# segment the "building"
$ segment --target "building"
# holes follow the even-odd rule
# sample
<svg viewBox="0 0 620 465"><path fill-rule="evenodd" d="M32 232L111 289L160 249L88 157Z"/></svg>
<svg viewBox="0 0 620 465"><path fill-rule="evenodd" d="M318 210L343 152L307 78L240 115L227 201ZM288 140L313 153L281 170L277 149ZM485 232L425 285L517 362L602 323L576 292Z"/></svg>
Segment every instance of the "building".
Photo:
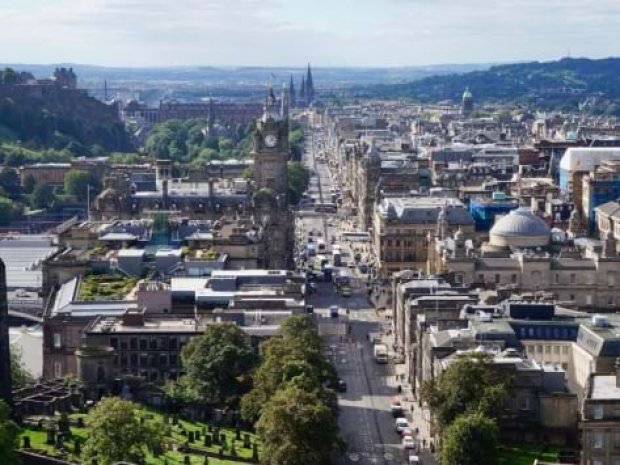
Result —
<svg viewBox="0 0 620 465"><path fill-rule="evenodd" d="M428 239L435 236L446 237L450 232L461 230L465 233L474 233L474 222L471 216L459 200L439 197L384 198L375 206L373 224L373 245L375 254L379 267L379 273L383 276L387 276L393 272L409 269L420 269L424 270L428 259Z"/></svg>
<svg viewBox="0 0 620 465"><path fill-rule="evenodd" d="M12 384L11 363L8 315L7 288L6 287L6 270L3 261L0 259L0 399L4 400L10 407L12 404Z"/></svg>
<svg viewBox="0 0 620 465"><path fill-rule="evenodd" d="M514 198L509 198L502 192L492 192L492 199L478 197L470 200L468 209L474 220L476 231L489 231L498 218L505 215L519 207L519 201Z"/></svg>
<svg viewBox="0 0 620 465"><path fill-rule="evenodd" d="M467 118L471 116L473 112L474 108L474 100L472 94L468 86L463 94L462 98L461 107L461 115Z"/></svg>
<svg viewBox="0 0 620 465"><path fill-rule="evenodd" d="M478 248L458 232L452 237L435 241L435 247L430 247L429 272L453 274L457 283L491 289L510 289L516 292L548 292L565 305L582 309L612 311L620 302L620 294L617 290L617 281L620 275L620 258L616 251L616 241L609 234L601 241L589 239L570 239L564 231L552 229L528 208L521 207L498 220L490 231L490 240Z"/></svg>
<svg viewBox="0 0 620 465"><path fill-rule="evenodd" d="M597 232L596 211L597 207L606 203L620 199L620 160L602 160L599 165L594 166L588 175L584 175L582 179L582 199L583 219L588 230L592 233Z"/></svg>
<svg viewBox="0 0 620 465"><path fill-rule="evenodd" d="M613 465L620 462L620 367L616 361L615 371L604 373L595 373L591 375L588 385L587 395L583 403L581 414L582 442L582 455L581 464L585 465L590 464Z"/></svg>

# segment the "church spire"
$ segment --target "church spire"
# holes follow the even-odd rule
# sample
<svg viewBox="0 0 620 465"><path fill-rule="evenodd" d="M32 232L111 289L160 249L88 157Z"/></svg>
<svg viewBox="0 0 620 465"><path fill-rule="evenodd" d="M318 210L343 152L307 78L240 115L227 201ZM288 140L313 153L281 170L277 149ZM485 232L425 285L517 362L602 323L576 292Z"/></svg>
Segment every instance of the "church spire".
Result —
<svg viewBox="0 0 620 465"><path fill-rule="evenodd" d="M308 63L306 79L306 105L309 106L314 102L315 94L312 73L310 63Z"/></svg>
<svg viewBox="0 0 620 465"><path fill-rule="evenodd" d="M300 91L299 96L300 94L300 107L304 107L306 103L306 89L305 80L304 76L302 76L301 81Z"/></svg>
<svg viewBox="0 0 620 465"><path fill-rule="evenodd" d="M291 74L290 78L289 89L289 107L293 109L296 105L296 98L294 82L292 74Z"/></svg>

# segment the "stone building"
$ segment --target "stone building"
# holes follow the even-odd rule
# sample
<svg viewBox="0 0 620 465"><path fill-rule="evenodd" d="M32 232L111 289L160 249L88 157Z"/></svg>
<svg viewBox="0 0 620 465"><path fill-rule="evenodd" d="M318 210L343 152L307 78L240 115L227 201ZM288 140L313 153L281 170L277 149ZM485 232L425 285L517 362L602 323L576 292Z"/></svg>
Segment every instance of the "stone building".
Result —
<svg viewBox="0 0 620 465"><path fill-rule="evenodd" d="M429 238L437 236L446 238L451 232L459 230L469 234L474 232L474 223L470 214L459 200L436 197L415 197L407 198L399 197L397 198L386 198L375 206L373 226L373 245L379 269L379 273L383 276L388 276L393 272L408 269L418 269L425 270L428 258Z"/></svg>
<svg viewBox="0 0 620 465"><path fill-rule="evenodd" d="M496 289L508 288L518 292L549 292L566 305L582 309L611 311L620 303L618 284L620 277L620 258L617 253L615 240L609 235L602 241L587 239L569 239L563 231L550 229L544 221L527 208L522 207L497 220L490 232L490 240L477 248L460 233L436 241L429 254L428 271L432 273L453 273L456 281L465 285Z"/></svg>

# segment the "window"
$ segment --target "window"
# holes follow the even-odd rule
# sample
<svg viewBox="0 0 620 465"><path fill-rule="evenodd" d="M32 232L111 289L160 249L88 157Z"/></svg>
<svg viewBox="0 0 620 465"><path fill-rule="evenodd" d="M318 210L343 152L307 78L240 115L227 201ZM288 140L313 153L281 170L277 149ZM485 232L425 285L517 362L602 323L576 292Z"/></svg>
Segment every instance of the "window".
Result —
<svg viewBox="0 0 620 465"><path fill-rule="evenodd" d="M586 300L586 305L590 306L591 305L592 305L593 300L592 295L586 295L585 302Z"/></svg>
<svg viewBox="0 0 620 465"><path fill-rule="evenodd" d="M613 306L614 304L614 296L612 295L608 295L607 300L607 305L609 306Z"/></svg>
<svg viewBox="0 0 620 465"><path fill-rule="evenodd" d="M551 347L550 345L546 345L545 348L545 352L546 354L550 354L551 352Z"/></svg>
<svg viewBox="0 0 620 465"><path fill-rule="evenodd" d="M615 434L614 432L614 447L616 448L620 448L620 433L616 432ZM620 462L620 461L616 460L615 462L614 460L614 465L618 462L619 464Z"/></svg>
<svg viewBox="0 0 620 465"><path fill-rule="evenodd" d="M137 350L138 348L138 340L136 337L132 337L130 340L130 346L131 350Z"/></svg>
<svg viewBox="0 0 620 465"><path fill-rule="evenodd" d="M538 345L537 348L537 352L538 354L542 354L543 352L543 347L542 345Z"/></svg>
<svg viewBox="0 0 620 465"><path fill-rule="evenodd" d="M140 350L147 350L148 346L148 343L146 338L141 338L140 341L140 345L139 343Z"/></svg>
<svg viewBox="0 0 620 465"><path fill-rule="evenodd" d="M511 277L511 282L514 284L518 283L517 282L517 276L516 274L512 274Z"/></svg>
<svg viewBox="0 0 620 465"><path fill-rule="evenodd" d="M560 277L558 273L556 273L555 276L555 283L558 284L560 283Z"/></svg>
<svg viewBox="0 0 620 465"><path fill-rule="evenodd" d="M599 420L603 419L604 413L604 409L602 405L593 405L592 408L592 415L593 419L598 420Z"/></svg>
<svg viewBox="0 0 620 465"><path fill-rule="evenodd" d="M501 282L501 278L500 274L496 274L495 277L495 283L498 284Z"/></svg>
<svg viewBox="0 0 620 465"><path fill-rule="evenodd" d="M602 449L603 447L603 440L604 440L602 432L597 432L593 434L593 448L596 449Z"/></svg>
<svg viewBox="0 0 620 465"><path fill-rule="evenodd" d="M54 377L57 378L62 378L63 374L62 365L62 363L58 361L57 361L55 362L54 363Z"/></svg>
<svg viewBox="0 0 620 465"><path fill-rule="evenodd" d="M574 294L570 294L569 296L569 300L574 301L575 301L575 296Z"/></svg>
<svg viewBox="0 0 620 465"><path fill-rule="evenodd" d="M54 333L53 336L53 345L55 349L59 349L62 348L62 344L61 333Z"/></svg>
<svg viewBox="0 0 620 465"><path fill-rule="evenodd" d="M529 410L530 408L530 404L529 400L531 400L527 397L524 397L519 400L519 409L522 410Z"/></svg>
<svg viewBox="0 0 620 465"><path fill-rule="evenodd" d="M568 370L568 364L566 363L561 363L561 366L564 371Z"/></svg>
<svg viewBox="0 0 620 465"><path fill-rule="evenodd" d="M478 282L482 283L485 282L484 276L483 274L479 274L478 277Z"/></svg>
<svg viewBox="0 0 620 465"><path fill-rule="evenodd" d="M571 275L570 273L570 283L573 284L576 282L576 274L572 273Z"/></svg>
<svg viewBox="0 0 620 465"><path fill-rule="evenodd" d="M456 275L455 273L454 279L456 284L462 284L463 282L463 275L459 273L457 273Z"/></svg>
<svg viewBox="0 0 620 465"><path fill-rule="evenodd" d="M558 346L554 346L554 354L559 355L560 353L560 347Z"/></svg>
<svg viewBox="0 0 620 465"><path fill-rule="evenodd" d="M127 338L120 338L120 346L121 350L127 350L128 348L128 343Z"/></svg>

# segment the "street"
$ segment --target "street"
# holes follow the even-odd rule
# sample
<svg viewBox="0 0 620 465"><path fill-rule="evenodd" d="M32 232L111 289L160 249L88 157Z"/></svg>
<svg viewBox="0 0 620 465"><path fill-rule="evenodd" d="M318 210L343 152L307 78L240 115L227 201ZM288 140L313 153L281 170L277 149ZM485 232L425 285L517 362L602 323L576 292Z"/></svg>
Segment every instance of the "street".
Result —
<svg viewBox="0 0 620 465"><path fill-rule="evenodd" d="M316 291L308 296L307 303L312 306L319 322L319 331L325 341L327 353L337 370L338 376L347 383L347 391L339 394L341 436L348 447L339 464L382 464L387 465L407 463L407 457L415 452L405 451L401 444L401 438L395 431L395 421L390 411L390 404L395 400L400 400L397 377L398 365L376 363L373 356L372 337L386 337L391 324L371 305L368 293L369 274L360 272L358 266L353 266L355 252L361 252L362 260L370 261L369 243L343 240L342 233L349 229L342 213L317 213L305 207L296 220L297 253L302 252L310 236L314 240L323 240L327 249L326 256L330 256L333 242L342 248L342 267L349 269L351 277L351 297L343 297L331 282L316 282ZM306 135L307 145L302 162L315 173L307 193L321 204L332 202L327 197L334 190L340 190L341 186L333 184L327 164L317 160L320 146L316 135L309 131ZM427 450L415 455L420 455L424 464L435 464L434 460ZM335 318L330 317L329 307L333 305L339 306L339 316ZM403 401L403 405L409 413L410 405ZM304 265L299 260L298 265L301 271ZM411 429L417 426L411 422Z"/></svg>

